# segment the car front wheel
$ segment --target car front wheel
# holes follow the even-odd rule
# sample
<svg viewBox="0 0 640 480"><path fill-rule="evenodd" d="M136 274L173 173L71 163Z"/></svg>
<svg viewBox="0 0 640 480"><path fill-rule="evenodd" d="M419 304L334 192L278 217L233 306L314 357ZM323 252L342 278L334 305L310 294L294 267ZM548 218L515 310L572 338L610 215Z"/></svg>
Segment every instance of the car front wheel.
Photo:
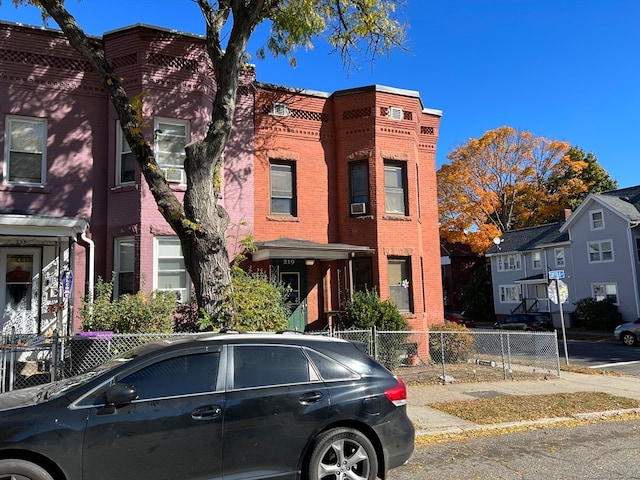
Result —
<svg viewBox="0 0 640 480"><path fill-rule="evenodd" d="M621 339L624 345L631 346L635 345L637 341L636 336L632 333L628 332L624 332L621 337Z"/></svg>
<svg viewBox="0 0 640 480"><path fill-rule="evenodd" d="M7 460L0 460L0 479L23 480L53 480L52 476L38 465L23 460L13 459Z"/></svg>
<svg viewBox="0 0 640 480"><path fill-rule="evenodd" d="M308 467L308 480L375 480L377 473L378 463L375 449L367 437L357 430L350 428L337 428L328 431L318 437Z"/></svg>

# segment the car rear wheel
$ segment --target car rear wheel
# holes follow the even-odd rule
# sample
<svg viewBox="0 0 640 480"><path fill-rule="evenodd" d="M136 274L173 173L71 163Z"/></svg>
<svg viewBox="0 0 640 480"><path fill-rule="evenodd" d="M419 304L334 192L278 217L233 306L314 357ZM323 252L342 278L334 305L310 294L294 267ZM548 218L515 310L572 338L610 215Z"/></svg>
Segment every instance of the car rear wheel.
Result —
<svg viewBox="0 0 640 480"><path fill-rule="evenodd" d="M375 480L377 473L378 463L375 449L367 437L357 430L350 428L337 428L328 431L318 437L308 467L308 480Z"/></svg>
<svg viewBox="0 0 640 480"><path fill-rule="evenodd" d="M621 337L621 339L624 345L631 346L635 345L637 343L637 339L635 335L633 333L629 332L624 332Z"/></svg>
<svg viewBox="0 0 640 480"><path fill-rule="evenodd" d="M22 460L11 459L7 460L0 460L0 480L53 480L53 479L46 470L35 464Z"/></svg>

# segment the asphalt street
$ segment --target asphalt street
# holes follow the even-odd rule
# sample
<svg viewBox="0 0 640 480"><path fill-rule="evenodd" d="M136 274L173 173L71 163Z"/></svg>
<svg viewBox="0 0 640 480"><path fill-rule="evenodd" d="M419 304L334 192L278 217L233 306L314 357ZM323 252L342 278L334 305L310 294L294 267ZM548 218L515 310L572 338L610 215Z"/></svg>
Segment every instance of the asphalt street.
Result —
<svg viewBox="0 0 640 480"><path fill-rule="evenodd" d="M465 440L457 440L431 446L418 447L407 465L390 471L388 480L476 480L480 479L523 480L541 480L558 479L569 480L640 479L640 420L627 421L610 421L565 428L551 427L515 433L479 436Z"/></svg>

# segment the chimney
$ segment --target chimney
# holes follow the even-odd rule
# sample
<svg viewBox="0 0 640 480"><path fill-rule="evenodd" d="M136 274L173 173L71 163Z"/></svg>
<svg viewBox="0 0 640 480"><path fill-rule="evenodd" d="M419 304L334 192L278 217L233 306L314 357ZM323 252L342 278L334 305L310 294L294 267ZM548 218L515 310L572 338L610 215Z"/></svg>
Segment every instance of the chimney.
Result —
<svg viewBox="0 0 640 480"><path fill-rule="evenodd" d="M566 222L570 217L572 213L572 210L570 209L564 209L564 221Z"/></svg>

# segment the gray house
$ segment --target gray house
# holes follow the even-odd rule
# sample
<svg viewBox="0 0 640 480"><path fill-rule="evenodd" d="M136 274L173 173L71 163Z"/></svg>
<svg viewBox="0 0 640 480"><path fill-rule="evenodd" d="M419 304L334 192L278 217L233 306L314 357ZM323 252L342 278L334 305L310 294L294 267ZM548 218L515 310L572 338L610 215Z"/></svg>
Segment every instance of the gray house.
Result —
<svg viewBox="0 0 640 480"><path fill-rule="evenodd" d="M550 314L556 326L560 326L559 306L549 300L549 271L561 272L568 291L568 299L562 306L565 317L565 326L571 327L571 316L577 300L588 297L598 300L610 298L617 304L624 321L632 321L640 316L640 186L590 195L564 222L506 232L487 253L491 261L494 300L496 317L501 318L513 312L538 312Z"/></svg>

